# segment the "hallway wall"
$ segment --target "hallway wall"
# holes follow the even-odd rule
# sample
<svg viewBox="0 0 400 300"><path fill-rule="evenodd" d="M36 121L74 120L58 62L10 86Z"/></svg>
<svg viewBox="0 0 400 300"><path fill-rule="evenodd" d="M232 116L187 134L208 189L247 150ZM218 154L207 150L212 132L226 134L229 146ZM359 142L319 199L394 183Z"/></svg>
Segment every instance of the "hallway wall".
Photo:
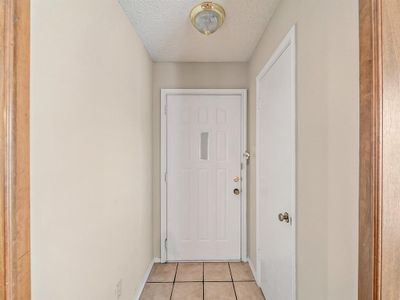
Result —
<svg viewBox="0 0 400 300"><path fill-rule="evenodd" d="M297 255L298 300L318 300L357 299L358 231L358 123L359 116L358 69L358 0L282 0L251 59L249 67L249 142L251 153L255 155L255 125L256 77L267 62L276 48L294 24L297 24L297 197ZM256 260L255 221L255 160L251 160L249 174L250 189L249 206L250 257L254 264Z"/></svg>
<svg viewBox="0 0 400 300"><path fill-rule="evenodd" d="M358 6L356 0L282 0L249 63L153 63L116 0L32 0L31 143L32 285L33 300L114 299L116 283L122 278L122 299L131 299L153 256L160 257L160 164L160 88L249 88L249 145L254 159L255 139L255 78L292 25L297 23L298 43L298 238L298 300L327 299L357 299L358 185ZM249 252L252 262L256 262L255 225L255 160L251 159L249 173Z"/></svg>
<svg viewBox="0 0 400 300"><path fill-rule="evenodd" d="M31 47L31 171L32 259L32 300L105 300L116 299L115 290L118 281L122 278L122 300L133 298L152 258L152 101L152 62L117 1L111 0L31 0L32 10Z"/></svg>
<svg viewBox="0 0 400 300"><path fill-rule="evenodd" d="M180 89L197 88L210 89L214 88L219 89L225 88L230 89L239 88L248 89L248 63L154 63L153 68L153 117L154 123L153 134L153 184L154 188L153 201L153 211L154 257L160 257L160 160L160 90L163 88L172 88Z"/></svg>

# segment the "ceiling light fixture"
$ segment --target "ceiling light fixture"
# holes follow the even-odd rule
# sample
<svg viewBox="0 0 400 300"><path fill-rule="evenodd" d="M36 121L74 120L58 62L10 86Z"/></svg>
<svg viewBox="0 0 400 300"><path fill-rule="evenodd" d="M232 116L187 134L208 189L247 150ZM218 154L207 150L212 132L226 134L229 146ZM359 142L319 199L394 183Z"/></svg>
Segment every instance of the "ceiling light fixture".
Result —
<svg viewBox="0 0 400 300"><path fill-rule="evenodd" d="M192 9L190 14L190 18L193 25L199 32L205 35L209 35L215 32L221 27L224 22L225 16L225 11L222 6L212 2L203 2Z"/></svg>

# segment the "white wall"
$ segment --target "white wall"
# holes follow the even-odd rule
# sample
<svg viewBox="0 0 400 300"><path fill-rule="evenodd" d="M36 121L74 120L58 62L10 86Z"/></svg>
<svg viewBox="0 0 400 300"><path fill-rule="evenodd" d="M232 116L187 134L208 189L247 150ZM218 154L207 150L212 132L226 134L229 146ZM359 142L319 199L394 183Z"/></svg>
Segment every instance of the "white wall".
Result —
<svg viewBox="0 0 400 300"><path fill-rule="evenodd" d="M298 244L297 264L298 290L298 300L336 300L340 299L353 300L357 299L358 206L358 62L358 0L282 0L249 63L249 77L250 83L249 100L249 138L250 150L254 155L255 145L255 119L256 77L280 42L294 24L297 24L297 106L297 166ZM255 231L255 160L251 160L250 170L249 224L250 238L250 255L252 262L256 262Z"/></svg>
<svg viewBox="0 0 400 300"><path fill-rule="evenodd" d="M219 89L225 88L229 89L240 88L248 88L248 63L155 63L153 66L153 117L154 121L153 134L153 173L154 171L153 180L154 191L153 216L154 246L154 257L160 257L160 161L160 90L163 88L189 88L210 89L214 88Z"/></svg>
<svg viewBox="0 0 400 300"><path fill-rule="evenodd" d="M122 10L115 0L32 0L32 20L31 37L32 41L31 106L31 170L32 258L32 300L107 300L116 299L114 288L118 281L122 279L122 299L132 299L152 257L152 103L151 94L152 62Z"/></svg>

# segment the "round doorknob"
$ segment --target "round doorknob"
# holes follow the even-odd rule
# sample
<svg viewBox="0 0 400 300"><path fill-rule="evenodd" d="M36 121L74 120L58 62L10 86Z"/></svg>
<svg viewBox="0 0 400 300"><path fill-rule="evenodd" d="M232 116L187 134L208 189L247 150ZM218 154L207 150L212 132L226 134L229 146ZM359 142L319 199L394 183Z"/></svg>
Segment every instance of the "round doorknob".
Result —
<svg viewBox="0 0 400 300"><path fill-rule="evenodd" d="M236 187L233 191L234 194L236 195L240 195L240 190L237 188Z"/></svg>
<svg viewBox="0 0 400 300"><path fill-rule="evenodd" d="M285 213L280 213L278 216L279 221L289 223L289 215L286 211Z"/></svg>

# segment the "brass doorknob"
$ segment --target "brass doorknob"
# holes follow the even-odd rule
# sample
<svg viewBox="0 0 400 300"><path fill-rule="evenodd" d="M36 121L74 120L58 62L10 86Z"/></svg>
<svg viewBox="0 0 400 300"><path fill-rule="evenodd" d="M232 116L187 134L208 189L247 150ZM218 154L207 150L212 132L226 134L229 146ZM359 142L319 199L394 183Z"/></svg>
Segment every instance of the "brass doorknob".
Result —
<svg viewBox="0 0 400 300"><path fill-rule="evenodd" d="M233 191L234 194L236 195L240 195L240 190L237 188L236 187Z"/></svg>
<svg viewBox="0 0 400 300"><path fill-rule="evenodd" d="M279 221L289 223L289 215L286 211L285 213L280 213L278 216Z"/></svg>

